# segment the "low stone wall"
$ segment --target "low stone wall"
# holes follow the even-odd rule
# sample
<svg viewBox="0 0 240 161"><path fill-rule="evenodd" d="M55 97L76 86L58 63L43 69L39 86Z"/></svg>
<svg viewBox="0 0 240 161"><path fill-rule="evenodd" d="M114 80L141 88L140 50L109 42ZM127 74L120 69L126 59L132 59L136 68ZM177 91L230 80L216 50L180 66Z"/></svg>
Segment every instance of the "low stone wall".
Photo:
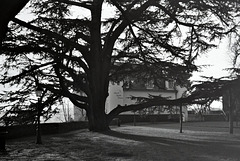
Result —
<svg viewBox="0 0 240 161"><path fill-rule="evenodd" d="M191 122L205 121L204 120L204 118L199 115L193 114L188 114L188 120L186 121Z"/></svg>
<svg viewBox="0 0 240 161"><path fill-rule="evenodd" d="M134 118L135 116L135 121L138 122L179 122L179 116L178 114L174 115L165 114L157 115L134 115L136 116L132 115L127 115L128 114L124 115L120 115L115 118L118 118L121 122L122 123L129 123L134 122Z"/></svg>
<svg viewBox="0 0 240 161"><path fill-rule="evenodd" d="M204 121L226 121L226 117L225 119L224 115L213 114L210 114L202 116L204 117Z"/></svg>
<svg viewBox="0 0 240 161"><path fill-rule="evenodd" d="M226 117L225 119L224 115L214 114L210 114L199 116L201 115L192 114L188 114L188 122L201 121L226 121Z"/></svg>
<svg viewBox="0 0 240 161"><path fill-rule="evenodd" d="M88 127L88 123L86 122L71 122L69 123L51 123L41 124L41 131L43 135L50 134L64 133L67 132L75 130L87 128ZM16 125L18 126L0 127L0 131L7 131L6 139L10 139L24 137L28 136L32 136L36 135L36 125Z"/></svg>

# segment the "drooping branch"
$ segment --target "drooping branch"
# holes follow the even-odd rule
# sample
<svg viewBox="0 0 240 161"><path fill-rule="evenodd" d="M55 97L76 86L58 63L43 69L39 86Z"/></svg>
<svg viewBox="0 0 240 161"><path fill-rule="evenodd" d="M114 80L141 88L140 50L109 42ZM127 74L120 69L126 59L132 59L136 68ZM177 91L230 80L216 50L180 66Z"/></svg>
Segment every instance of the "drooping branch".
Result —
<svg viewBox="0 0 240 161"><path fill-rule="evenodd" d="M52 62L44 63L46 64L36 65L32 66L29 70L23 70L20 74L10 77L6 80L0 81L0 83L5 84L20 78L27 75L28 74L29 74L39 69L39 68L54 64L55 63L53 60Z"/></svg>
<svg viewBox="0 0 240 161"><path fill-rule="evenodd" d="M88 9L91 9L92 2L90 1L83 2L79 2L68 0L58 0L56 1L60 2L70 5L81 7Z"/></svg>
<svg viewBox="0 0 240 161"><path fill-rule="evenodd" d="M0 11L0 48L1 50L2 42L3 40L7 31L7 26L10 21L16 16L29 1L30 0L1 0Z"/></svg>
<svg viewBox="0 0 240 161"><path fill-rule="evenodd" d="M28 44L29 45L15 46L6 46L6 45L2 47L2 51L4 52L17 53L25 53L29 52L27 53L31 52L36 53L44 52L48 52L51 51L47 48L39 47L40 46L35 46Z"/></svg>
<svg viewBox="0 0 240 161"><path fill-rule="evenodd" d="M66 79L64 80L66 84L67 83L69 82L69 83L68 87L73 86L74 89L77 89L77 91L82 91L87 94L91 93L90 92L89 88L88 88L86 75L80 73L76 73L76 71L72 68L68 68L70 67L65 66L62 64L60 65L59 63L58 67L67 72L68 72L69 76L70 77L74 80L73 81L69 81Z"/></svg>
<svg viewBox="0 0 240 161"><path fill-rule="evenodd" d="M119 105L110 112L107 116L107 120L110 121L116 116L121 113L123 112L130 111L134 111L143 109L148 107L157 106L164 106L162 105L171 106L169 105L176 106L192 104L205 104L207 101L205 99L195 98L193 95L185 98L181 98L172 100L159 98L150 99L146 102L137 104L135 104L124 106Z"/></svg>
<svg viewBox="0 0 240 161"><path fill-rule="evenodd" d="M50 91L56 95L60 95L65 97L69 97L70 94L72 95L70 96L74 99L79 101L78 103L80 102L87 103L89 102L89 99L85 96L81 96L77 94L72 93L68 93L67 93L60 89L54 88L54 87L53 85L45 84L38 84L42 87L45 88ZM80 107L83 107L83 103L82 106ZM85 109L85 104L84 107ZM80 104L76 104L78 105Z"/></svg>
<svg viewBox="0 0 240 161"><path fill-rule="evenodd" d="M66 88L66 84L65 84L63 76L62 76L59 68L58 65L56 65L54 66L55 72L56 73L58 78L59 78L60 85L62 92L64 92L66 96L70 99L72 103L78 107L82 108L86 110L88 106L86 105L88 104L83 104L77 101L73 95L72 96L71 91L70 93L67 86Z"/></svg>
<svg viewBox="0 0 240 161"><path fill-rule="evenodd" d="M155 96L151 98L141 98L142 100L146 99L147 100L140 103L124 106L119 105L115 108L107 115L108 119L108 121L110 121L117 115L123 112L140 110L148 107L157 106L164 106L162 105L171 106L189 105L194 104L202 104L200 105L206 104L210 101L217 100L224 95L226 90L230 88L239 86L240 82L239 78L232 80L226 80L214 79L212 82L208 81L195 85L194 84L191 88L193 90L189 96L171 100L172 99L166 99L161 97Z"/></svg>
<svg viewBox="0 0 240 161"><path fill-rule="evenodd" d="M76 48L77 49L83 54L81 55L85 55L90 54L87 49L86 47L74 42L63 36L58 34L45 29L43 29L39 27L32 25L29 23L27 23L19 19L15 18L14 17L13 22L14 22L29 29L31 29L35 31L39 32L46 35L47 36L54 38L55 38L62 41L67 45L69 45Z"/></svg>

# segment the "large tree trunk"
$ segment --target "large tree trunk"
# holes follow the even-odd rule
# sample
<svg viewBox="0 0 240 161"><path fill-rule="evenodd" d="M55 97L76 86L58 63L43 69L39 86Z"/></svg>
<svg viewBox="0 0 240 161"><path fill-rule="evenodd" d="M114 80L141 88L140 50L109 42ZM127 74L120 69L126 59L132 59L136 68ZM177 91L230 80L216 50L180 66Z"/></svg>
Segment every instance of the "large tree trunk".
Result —
<svg viewBox="0 0 240 161"><path fill-rule="evenodd" d="M108 95L108 81L103 78L100 73L98 74L96 74L95 79L91 81L94 83L94 88L91 89L91 99L89 107L89 110L87 110L87 114L89 122L89 130L94 131L104 131L109 130L109 124L107 120L107 116L105 112L105 107L106 99Z"/></svg>
<svg viewBox="0 0 240 161"><path fill-rule="evenodd" d="M89 130L94 131L104 131L109 130L109 127L105 111L105 105L106 99L108 95L108 87L109 83L108 78L109 71L108 66L109 61L108 63L103 57L106 55L103 53L101 41L101 10L103 0L94 0L93 3L93 9L91 10L92 18L91 24L90 26L91 44L90 42L91 59L89 62L89 67L88 80L89 84L90 92L88 96L90 99L89 109L87 110L87 114L89 122Z"/></svg>
<svg viewBox="0 0 240 161"><path fill-rule="evenodd" d="M91 110L90 110L87 112L89 128L90 131L105 131L109 130L109 125L106 118L105 110L100 106L96 104L92 106ZM105 109L105 106L104 107Z"/></svg>

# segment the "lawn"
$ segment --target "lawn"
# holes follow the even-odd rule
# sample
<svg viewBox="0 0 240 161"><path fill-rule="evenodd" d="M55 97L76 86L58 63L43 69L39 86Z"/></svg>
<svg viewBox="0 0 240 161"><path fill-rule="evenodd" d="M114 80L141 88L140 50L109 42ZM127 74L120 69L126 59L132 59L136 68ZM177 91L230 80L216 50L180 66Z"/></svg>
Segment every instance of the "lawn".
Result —
<svg viewBox="0 0 240 161"><path fill-rule="evenodd" d="M228 124L225 122L195 122L191 123L183 123L183 133L179 133L179 123L156 123L152 124L148 123L138 123L136 127L131 124L126 124L119 127L113 126L111 131L103 133L98 133L90 132L85 129L64 134L43 136L43 145L36 145L34 137L11 140L7 141L7 148L8 154L0 156L0 160L15 160L20 161L31 160L52 160L56 161L60 160L69 161L73 160L80 161L153 161L236 161L240 160L240 126L236 127L232 136L228 132Z"/></svg>

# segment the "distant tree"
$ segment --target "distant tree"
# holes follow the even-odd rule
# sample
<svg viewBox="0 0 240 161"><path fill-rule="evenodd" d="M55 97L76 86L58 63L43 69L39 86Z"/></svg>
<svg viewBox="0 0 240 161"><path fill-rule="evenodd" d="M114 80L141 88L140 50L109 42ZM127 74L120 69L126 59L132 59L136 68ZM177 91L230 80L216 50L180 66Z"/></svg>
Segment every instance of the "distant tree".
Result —
<svg viewBox="0 0 240 161"><path fill-rule="evenodd" d="M200 112L200 114L206 110L207 105L209 106L213 100L220 100L222 97L223 104L223 108L224 112L228 115L230 133L232 134L233 132L233 123L234 119L239 116L238 115L240 110L240 88L239 90L240 84L240 78L237 76L230 76L215 79L217 78L215 78L209 77L211 78L204 77L208 79L209 80L203 81L191 87L192 91L191 96L200 100L203 101L204 106L204 110L200 109L199 114Z"/></svg>
<svg viewBox="0 0 240 161"><path fill-rule="evenodd" d="M240 74L240 33L236 33L234 37L234 41L232 47L232 51L234 54L233 64L233 68L231 69L232 71L232 75L239 78ZM239 98L240 93L239 88L240 84L239 84L235 86L233 94L234 99L235 111L235 115L237 126L238 124L239 119L240 121L240 96Z"/></svg>
<svg viewBox="0 0 240 161"><path fill-rule="evenodd" d="M71 110L69 102L65 101L62 101L62 108L64 119L65 120L60 120L64 122L69 122L73 120L73 119L70 113Z"/></svg>
<svg viewBox="0 0 240 161"><path fill-rule="evenodd" d="M230 133L233 133L233 121L236 121L238 125L238 119L240 112L240 88L239 90L240 84L239 78L240 74L240 35L239 31L240 27L240 20L239 15L236 19L238 25L236 29L238 32L234 32L229 35L229 40L230 38L229 44L231 55L233 59L232 60L232 68L227 69L230 71L230 75L229 77L231 78L228 82L223 93L223 107L224 111L228 114L228 116L230 124Z"/></svg>
<svg viewBox="0 0 240 161"><path fill-rule="evenodd" d="M240 73L240 34L239 32L235 32L231 34L230 33L229 39L230 37L230 41L229 45L231 50L229 51L231 51L233 55L232 64L233 62L233 67L232 71L234 75L239 75ZM238 18L238 22L240 25L240 18ZM239 24L238 28L239 31L240 26Z"/></svg>
<svg viewBox="0 0 240 161"><path fill-rule="evenodd" d="M122 81L129 77L154 80L154 84L158 86L161 80L175 80L178 85L185 86L189 85L189 79L191 72L197 70L194 62L198 56L216 46L216 41L235 31L236 25L234 21L239 12L239 0L221 0L217 1L207 0L134 0L105 0L80 1L68 0L34 0L30 3L36 18L29 22L14 18L3 46L3 53L5 60L0 69L7 71L15 71L10 74L6 72L1 76L1 83L13 85L18 84L28 84L18 92L26 92L27 97L36 87L33 82L31 75L38 75L39 85L48 91L49 95L60 97L68 97L75 106L86 110L89 123L89 130L100 131L108 130L110 121L120 112L142 109L148 107L162 105L172 105L193 100L193 95L191 99L169 100L159 97L149 98L137 105L118 106L108 114L105 113L105 104L108 93L109 81ZM106 15L107 11L112 14Z"/></svg>
<svg viewBox="0 0 240 161"><path fill-rule="evenodd" d="M28 82L18 86L20 86L21 87L9 92L7 97L5 96L1 96L1 107L0 105L1 114L0 123L7 125L5 126L17 125L28 124L32 124L36 123L36 119L38 109L36 108L40 108L40 114L45 121L46 121L58 112L58 109L53 107L53 105L57 106L59 101L61 100L59 95L54 95L48 91L46 89L43 93L42 97L40 98L41 104L39 107L37 99L34 93L34 91L30 92L28 88L32 88L32 81L26 81Z"/></svg>

